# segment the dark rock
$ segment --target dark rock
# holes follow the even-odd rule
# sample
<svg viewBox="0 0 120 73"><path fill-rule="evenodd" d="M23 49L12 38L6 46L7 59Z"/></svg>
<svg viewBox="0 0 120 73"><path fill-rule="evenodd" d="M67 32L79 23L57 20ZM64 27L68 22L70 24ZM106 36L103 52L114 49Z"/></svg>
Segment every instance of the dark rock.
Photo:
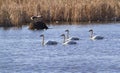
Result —
<svg viewBox="0 0 120 73"><path fill-rule="evenodd" d="M30 24L29 29L34 29L32 30L36 29L37 30L48 29L47 25L43 22L42 21L38 21L36 22L32 22L34 23Z"/></svg>

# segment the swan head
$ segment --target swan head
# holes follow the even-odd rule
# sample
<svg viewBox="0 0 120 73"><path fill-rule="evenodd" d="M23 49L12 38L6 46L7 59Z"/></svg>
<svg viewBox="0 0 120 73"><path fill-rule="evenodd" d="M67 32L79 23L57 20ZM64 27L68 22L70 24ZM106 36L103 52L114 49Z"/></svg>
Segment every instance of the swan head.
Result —
<svg viewBox="0 0 120 73"><path fill-rule="evenodd" d="M68 28L66 31L65 29L65 32L69 32Z"/></svg>
<svg viewBox="0 0 120 73"><path fill-rule="evenodd" d="M89 32L93 32L93 29L90 29Z"/></svg>
<svg viewBox="0 0 120 73"><path fill-rule="evenodd" d="M91 29L88 31L92 34L90 34L90 38L93 38L93 29Z"/></svg>
<svg viewBox="0 0 120 73"><path fill-rule="evenodd" d="M65 34L61 34L61 36L65 36Z"/></svg>
<svg viewBox="0 0 120 73"><path fill-rule="evenodd" d="M42 35L41 33L40 37L44 37L43 33Z"/></svg>

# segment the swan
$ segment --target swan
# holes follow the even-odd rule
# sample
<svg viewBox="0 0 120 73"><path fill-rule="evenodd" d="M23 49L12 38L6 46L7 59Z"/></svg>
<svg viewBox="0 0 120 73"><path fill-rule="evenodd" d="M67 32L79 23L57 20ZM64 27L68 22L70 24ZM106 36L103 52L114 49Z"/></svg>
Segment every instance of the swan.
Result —
<svg viewBox="0 0 120 73"><path fill-rule="evenodd" d="M45 44L44 39L44 35L43 34L39 36L42 37L42 45L57 45L59 43L55 41L51 41L51 40L46 42Z"/></svg>
<svg viewBox="0 0 120 73"><path fill-rule="evenodd" d="M65 30L66 33L67 31L67 38L66 36L67 40L79 40L79 38L77 37L70 37L69 39L69 30Z"/></svg>
<svg viewBox="0 0 120 73"><path fill-rule="evenodd" d="M69 44L67 45L71 45L78 44L76 42L71 40L67 41L66 42L65 35L65 34L60 35L64 37L63 44L65 45Z"/></svg>
<svg viewBox="0 0 120 73"><path fill-rule="evenodd" d="M96 35L94 37L93 32L93 30L91 29L88 31L91 32L90 37L90 39L95 40L102 40L104 37Z"/></svg>

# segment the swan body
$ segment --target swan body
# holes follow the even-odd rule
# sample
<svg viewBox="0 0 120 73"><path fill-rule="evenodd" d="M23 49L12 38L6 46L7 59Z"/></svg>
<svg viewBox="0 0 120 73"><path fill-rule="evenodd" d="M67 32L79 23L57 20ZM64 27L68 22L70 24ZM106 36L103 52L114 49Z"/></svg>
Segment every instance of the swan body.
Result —
<svg viewBox="0 0 120 73"><path fill-rule="evenodd" d="M64 44L65 45L69 44L67 45L71 45L78 44L76 42L72 40L66 41L65 36L65 34L60 35L64 37L63 45Z"/></svg>
<svg viewBox="0 0 120 73"><path fill-rule="evenodd" d="M57 42L55 41L48 41L44 44L49 45L57 45Z"/></svg>
<svg viewBox="0 0 120 73"><path fill-rule="evenodd" d="M71 41L67 41L63 43L65 45L69 44L70 45L78 44L74 41L70 40Z"/></svg>
<svg viewBox="0 0 120 73"><path fill-rule="evenodd" d="M97 36L94 36L90 39L96 40L94 39L100 40L104 38L104 37L96 35Z"/></svg>
<svg viewBox="0 0 120 73"><path fill-rule="evenodd" d="M68 40L77 40L75 41L80 40L80 39L76 37L72 37L67 39Z"/></svg>
<svg viewBox="0 0 120 73"><path fill-rule="evenodd" d="M74 41L81 40L77 37L70 37L69 39L69 30L65 30L66 33L67 31L67 38L66 36L67 40L76 40Z"/></svg>
<svg viewBox="0 0 120 73"><path fill-rule="evenodd" d="M93 30L92 29L88 31L91 32L90 39L95 40L101 40L105 38L101 36L96 35L94 37L93 35Z"/></svg>
<svg viewBox="0 0 120 73"><path fill-rule="evenodd" d="M44 35L43 34L39 36L42 37L42 45L57 45L59 43L55 41L51 41L51 40L46 42L45 44L44 41Z"/></svg>

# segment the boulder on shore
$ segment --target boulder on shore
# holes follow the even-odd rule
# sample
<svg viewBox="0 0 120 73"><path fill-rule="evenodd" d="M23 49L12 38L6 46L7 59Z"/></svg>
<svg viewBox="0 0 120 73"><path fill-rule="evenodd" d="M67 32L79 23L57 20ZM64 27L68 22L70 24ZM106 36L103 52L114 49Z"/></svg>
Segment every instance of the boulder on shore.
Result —
<svg viewBox="0 0 120 73"><path fill-rule="evenodd" d="M30 24L29 29L35 30L36 29L37 30L48 29L47 25L43 22L41 21L37 21L39 22L34 22Z"/></svg>

